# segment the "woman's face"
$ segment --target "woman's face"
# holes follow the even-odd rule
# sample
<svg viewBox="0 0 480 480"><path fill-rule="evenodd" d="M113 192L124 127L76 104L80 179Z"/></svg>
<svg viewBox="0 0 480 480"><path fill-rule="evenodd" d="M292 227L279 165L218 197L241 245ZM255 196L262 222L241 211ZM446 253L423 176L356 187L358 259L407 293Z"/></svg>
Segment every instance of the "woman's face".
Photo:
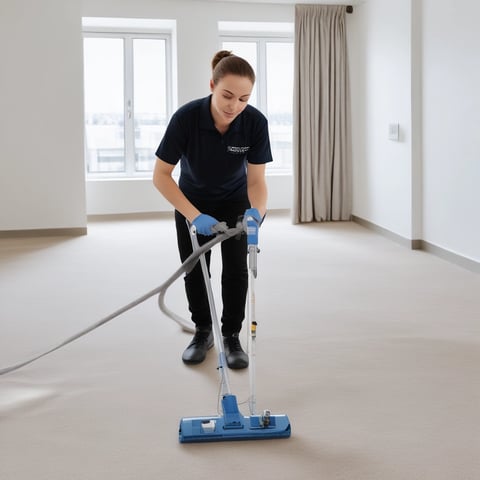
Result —
<svg viewBox="0 0 480 480"><path fill-rule="evenodd" d="M211 111L215 124L217 128L227 127L247 106L253 87L251 80L247 77L230 74L224 77L215 85L211 79L210 86L212 92Z"/></svg>

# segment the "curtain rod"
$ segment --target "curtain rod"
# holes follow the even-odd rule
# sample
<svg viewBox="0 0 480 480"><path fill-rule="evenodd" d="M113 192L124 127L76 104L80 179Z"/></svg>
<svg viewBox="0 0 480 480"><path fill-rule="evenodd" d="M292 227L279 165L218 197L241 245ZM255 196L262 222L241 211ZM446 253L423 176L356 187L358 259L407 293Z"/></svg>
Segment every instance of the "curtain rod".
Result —
<svg viewBox="0 0 480 480"><path fill-rule="evenodd" d="M353 6L349 5L347 5L346 10L347 13L353 13Z"/></svg>

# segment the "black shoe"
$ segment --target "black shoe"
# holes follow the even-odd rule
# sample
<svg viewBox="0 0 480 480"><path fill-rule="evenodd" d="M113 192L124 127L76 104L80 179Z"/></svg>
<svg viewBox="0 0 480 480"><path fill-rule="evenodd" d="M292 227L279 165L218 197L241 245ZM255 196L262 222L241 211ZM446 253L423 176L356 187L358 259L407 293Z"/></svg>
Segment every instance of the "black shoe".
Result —
<svg viewBox="0 0 480 480"><path fill-rule="evenodd" d="M249 364L249 360L248 355L244 352L240 343L239 336L238 334L234 334L223 338L224 345L226 357L228 367L232 369L242 369L247 368Z"/></svg>
<svg viewBox="0 0 480 480"><path fill-rule="evenodd" d="M192 340L183 353L182 359L185 364L198 364L204 361L206 357L207 351L213 347L214 341L213 334L211 330L205 330L197 329L194 336Z"/></svg>

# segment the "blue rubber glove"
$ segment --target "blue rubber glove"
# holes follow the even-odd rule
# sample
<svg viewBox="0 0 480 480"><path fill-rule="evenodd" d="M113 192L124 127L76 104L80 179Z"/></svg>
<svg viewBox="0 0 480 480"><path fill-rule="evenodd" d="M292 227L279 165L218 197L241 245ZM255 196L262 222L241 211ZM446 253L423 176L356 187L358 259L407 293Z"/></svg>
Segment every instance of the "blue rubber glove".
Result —
<svg viewBox="0 0 480 480"><path fill-rule="evenodd" d="M251 216L256 221L259 226L262 222L262 218L257 208L250 208L244 211L244 218Z"/></svg>
<svg viewBox="0 0 480 480"><path fill-rule="evenodd" d="M243 223L244 229L247 234L247 245L258 245L258 230L260 225L262 221L259 211L255 208L250 208L245 211L243 219Z"/></svg>
<svg viewBox="0 0 480 480"><path fill-rule="evenodd" d="M219 224L218 220L213 217L206 214L200 214L193 220L192 224L196 229L197 233L202 235L209 236L214 235L215 232L211 228L218 224Z"/></svg>

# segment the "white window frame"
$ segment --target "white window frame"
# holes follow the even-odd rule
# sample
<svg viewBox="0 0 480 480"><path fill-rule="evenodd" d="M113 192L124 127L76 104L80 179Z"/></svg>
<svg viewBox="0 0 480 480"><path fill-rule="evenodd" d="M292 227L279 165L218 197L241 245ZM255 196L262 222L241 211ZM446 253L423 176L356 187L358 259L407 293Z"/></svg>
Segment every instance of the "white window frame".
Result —
<svg viewBox="0 0 480 480"><path fill-rule="evenodd" d="M256 75L257 79L256 84L257 92L257 108L263 112L267 117L267 100L266 65L266 47L267 43L294 43L294 23L246 22L219 22L219 47L222 48L223 42L245 42L256 43L257 51L257 68ZM293 164L289 169L277 168L273 165L267 165L267 174L292 174Z"/></svg>
<svg viewBox="0 0 480 480"><path fill-rule="evenodd" d="M83 38L112 38L123 39L124 69L124 114L125 172L90 172L86 171L87 179L145 178L150 176L152 172L135 172L135 117L130 113L134 111L133 58L133 39L153 39L165 41L166 51L165 63L166 73L166 119L170 118L177 106L176 77L176 68L174 51L176 50L175 35L175 21L169 20L161 20L83 17L82 22ZM85 168L87 171L87 165L85 161Z"/></svg>

